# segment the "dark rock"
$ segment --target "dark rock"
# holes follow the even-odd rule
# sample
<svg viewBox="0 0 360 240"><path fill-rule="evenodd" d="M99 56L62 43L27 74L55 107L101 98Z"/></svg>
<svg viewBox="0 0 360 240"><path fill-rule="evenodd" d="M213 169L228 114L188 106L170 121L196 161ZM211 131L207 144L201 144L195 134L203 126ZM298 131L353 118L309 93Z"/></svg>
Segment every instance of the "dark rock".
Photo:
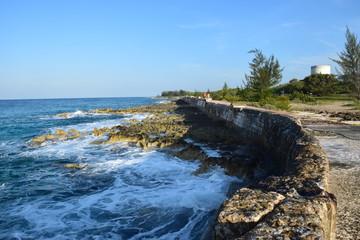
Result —
<svg viewBox="0 0 360 240"><path fill-rule="evenodd" d="M201 161L206 159L207 157L206 153L201 149L201 147L191 144L189 144L189 146L179 151L175 152L172 153L173 156L186 160L199 160Z"/></svg>
<svg viewBox="0 0 360 240"><path fill-rule="evenodd" d="M303 129L299 121L286 114L272 111L252 108L235 108L229 104L201 100L193 98L185 99L192 105L197 107L214 119L221 120L237 131L237 135L242 137L242 142L255 146L268 156L264 161L259 160L251 162L246 168L251 169L254 164L263 164L272 175L264 178L256 179L247 185L246 189L241 189L229 199L225 201L219 213L214 232L214 239L335 239L336 209L336 200L331 194L327 193L327 187L329 165L324 151L319 142L312 133ZM225 161L228 168L241 168L241 158L231 161L230 157ZM223 161L221 158L215 161Z"/></svg>
<svg viewBox="0 0 360 240"><path fill-rule="evenodd" d="M104 136L104 133L100 130L96 128L93 130L93 135L99 137L100 136Z"/></svg>

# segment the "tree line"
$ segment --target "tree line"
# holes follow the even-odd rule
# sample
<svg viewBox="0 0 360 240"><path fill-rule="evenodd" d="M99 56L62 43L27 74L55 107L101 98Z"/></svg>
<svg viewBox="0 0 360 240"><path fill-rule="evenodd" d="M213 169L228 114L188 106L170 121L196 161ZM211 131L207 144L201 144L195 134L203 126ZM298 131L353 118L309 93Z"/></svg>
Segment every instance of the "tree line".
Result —
<svg viewBox="0 0 360 240"><path fill-rule="evenodd" d="M360 99L360 43L355 34L350 32L348 27L345 35L346 39L344 51L337 54L339 59L330 59L339 65L340 69L337 69L337 76L330 74L314 74L307 77L302 80L293 79L286 84L278 85L282 78L282 72L284 69L273 55L266 57L258 48L248 52L255 55L249 64L250 74L245 74L245 78L243 82L245 88L238 88L229 89L226 82L221 90L210 92L208 89L207 93L211 93L212 97L216 99L224 99L230 101L254 101L265 104L278 104L282 108L286 110L289 104L288 100L298 99L305 101L311 101L312 96L322 96L340 92L347 93L351 93L356 99ZM192 92L180 90L178 91L165 91L161 93L163 97L192 95L201 97L202 93L197 91Z"/></svg>

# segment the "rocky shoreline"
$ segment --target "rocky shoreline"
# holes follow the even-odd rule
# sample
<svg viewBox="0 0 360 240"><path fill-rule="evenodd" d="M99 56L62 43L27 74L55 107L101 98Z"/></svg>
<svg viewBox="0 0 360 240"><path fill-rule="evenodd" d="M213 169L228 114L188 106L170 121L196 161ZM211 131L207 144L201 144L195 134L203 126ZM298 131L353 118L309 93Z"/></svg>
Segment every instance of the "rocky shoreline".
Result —
<svg viewBox="0 0 360 240"><path fill-rule="evenodd" d="M226 174L236 176L246 181L251 181L253 178L261 176L267 173L266 168L267 157L258 149L253 146L242 144L242 140L221 122L211 120L205 114L200 112L197 108L192 106L180 99L161 104L142 106L116 110L112 109L95 109L91 112L102 114L146 114L149 116L140 121L133 119L127 120L116 126L109 128L94 129L91 134L94 138L93 144L104 144L118 142L125 142L130 145L140 147L145 150L152 149L156 149L159 151L165 151L174 156L184 160L194 161L197 160L201 162L200 168L193 173L198 174L207 172L213 166L222 166L225 170ZM37 147L48 141L65 141L77 138L88 136L89 134L72 129L67 132L58 128L54 134L48 134L33 138L29 144L33 147ZM216 156L207 153L206 148L215 149L220 153ZM84 167L74 164L68 164L63 166L81 170ZM66 118L71 113L63 113L56 116ZM205 150L202 146L206 146Z"/></svg>
<svg viewBox="0 0 360 240"><path fill-rule="evenodd" d="M305 119L302 124L312 131L320 141L326 152L330 164L329 173L329 189L337 198L337 214L336 239L360 239L360 191L360 186L359 182L360 174L360 126L355 126L344 124L340 122L330 122L322 120L314 120L310 122ZM360 115L359 111L356 115Z"/></svg>
<svg viewBox="0 0 360 240"><path fill-rule="evenodd" d="M289 113L275 111L245 106L235 106L226 102L199 99L195 98L185 98L185 100L198 108L212 118L221 120L235 130L236 134L242 137L248 144L257 146L267 154L269 162L275 167L271 175L261 179L257 179L238 191L221 206L214 232L214 239L335 239L336 217L336 198L329 191L328 185L329 179L329 165L325 152L318 141L312 133L302 127L300 120Z"/></svg>
<svg viewBox="0 0 360 240"><path fill-rule="evenodd" d="M234 134L234 130L220 121L214 121L210 119L196 107L187 104L181 100L174 100L165 104L151 105L117 110L109 109L97 109L92 111L102 114L148 114L149 116L142 121L130 120L112 128L94 129L92 135L100 138L93 141L93 144L105 144L120 141L146 149L155 149L166 152L182 159L190 161L198 160L202 164L193 174L200 174L217 164L226 169L226 173L249 181L258 180L253 184L248 185L253 189L244 188L240 189L233 195L235 188L230 192L231 198L224 202L222 210L227 209L231 212L233 208L240 208L232 204L248 202L244 209L263 209L263 213L257 216L269 215L273 216L277 215L281 216L281 212L291 211L295 212L300 210L306 203L297 195L306 193L311 195L316 193L307 193L306 191L311 191L311 187L305 186L306 192L301 192L302 188L295 184L296 191L292 193L286 192L282 193L278 188L292 181L278 182L278 177L270 177L272 183L269 187L268 182L263 184L259 179L271 173L270 169L274 166L266 165L269 157L261 150L253 145L246 145L243 140L238 134ZM339 196L344 196L348 185L357 195L358 184L346 184L346 181L356 181L352 176L358 176L358 167L348 171L330 164L330 178L329 183L330 191ZM339 200L339 220L337 226L338 231L337 235L339 239L351 237L356 237L358 231L356 227L348 227L352 222L351 211L358 213L358 206L351 204L352 208L348 208L346 201L358 201L353 193L347 197ZM72 130L67 132L59 130L54 134L49 134L32 139L30 144L35 147L39 146L46 141L70 140L79 137L83 137L87 134ZM303 125L311 129L312 125L318 125L334 124L334 119L318 121L311 118L303 118ZM332 138L338 135L332 131L317 130L314 127L312 132L320 138ZM211 156L200 144L205 144L210 148L219 150L220 156ZM291 205L283 204L274 211L274 207L279 205L279 201L284 203L284 197L293 199ZM331 118L340 118L344 120L349 119L344 114L332 115ZM219 213L218 220L224 217L225 221L229 221L229 215L223 216ZM266 202L253 202L254 198L266 199ZM83 166L65 166L80 170ZM264 189L265 187L272 191L260 191L255 189ZM352 119L357 119L357 114L351 114ZM58 116L66 118L67 112ZM337 120L337 125L346 125ZM316 220L309 218L309 224ZM251 224L245 228L252 228ZM345 176L351 172L351 176ZM259 221L254 218L254 222Z"/></svg>

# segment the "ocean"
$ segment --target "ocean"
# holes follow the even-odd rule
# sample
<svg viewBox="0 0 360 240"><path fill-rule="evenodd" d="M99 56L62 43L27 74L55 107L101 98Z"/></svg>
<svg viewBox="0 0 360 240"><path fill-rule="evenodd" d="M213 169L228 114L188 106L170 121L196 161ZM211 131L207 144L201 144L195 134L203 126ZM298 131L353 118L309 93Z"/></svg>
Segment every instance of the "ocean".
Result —
<svg viewBox="0 0 360 240"><path fill-rule="evenodd" d="M88 99L3 100L0 101L0 239L187 239L200 239L207 226L226 196L229 185L239 180L225 174L222 168L215 168L209 172L195 176L193 173L201 163L182 160L154 149L146 150L122 142L109 144L91 144L95 138L91 133L94 128L111 127L122 124L123 120L134 118L140 120L146 118L147 114L122 115L100 114L95 113L90 109L105 108L115 109L159 103L164 100L148 98L94 98ZM31 139L45 134L54 133L57 129L68 130L73 129L88 133L85 137L64 141L45 142L39 146L29 146ZM63 167L67 164L77 164L85 168L79 170ZM68 118L59 117L55 115L69 111Z"/></svg>

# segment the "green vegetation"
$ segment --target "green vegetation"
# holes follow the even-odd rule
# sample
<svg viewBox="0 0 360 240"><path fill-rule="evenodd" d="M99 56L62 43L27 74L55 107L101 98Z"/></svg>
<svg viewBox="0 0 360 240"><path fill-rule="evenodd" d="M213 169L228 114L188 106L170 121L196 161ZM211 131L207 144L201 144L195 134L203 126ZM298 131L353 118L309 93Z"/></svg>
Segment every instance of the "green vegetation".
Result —
<svg viewBox="0 0 360 240"><path fill-rule="evenodd" d="M198 97L202 96L202 92L197 91L195 90L194 92L182 90L176 90L172 91L163 91L161 95L161 97L179 97L190 96L194 96Z"/></svg>
<svg viewBox="0 0 360 240"><path fill-rule="evenodd" d="M302 92L302 90L304 86L304 82L301 80L296 79L292 79L287 83L281 85L274 88L275 93L279 95L280 94L292 94L298 92Z"/></svg>
<svg viewBox="0 0 360 240"><path fill-rule="evenodd" d="M354 101L354 99L351 95L347 94L334 94L325 96L317 97L313 98L320 104L328 104L336 102L341 102Z"/></svg>
<svg viewBox="0 0 360 240"><path fill-rule="evenodd" d="M330 74L316 74L308 76L301 80L297 79L293 79L284 84L278 85L281 81L283 68L281 68L279 61L272 55L268 58L265 57L261 50L256 49L249 52L254 54L254 59L249 63L250 73L245 75L243 83L245 87L230 88L225 81L222 89L217 91L210 91L209 89L205 92L210 94L213 99L233 102L270 109L287 111L291 110L291 103L304 103L312 105L325 104L330 104L336 102L341 102L345 106L360 110L360 42L358 42L357 37L347 29L346 36L345 50L338 55L340 60L331 59L340 65L341 71L338 76ZM204 92L179 90L180 91L163 91L161 97L170 97L191 96L202 97Z"/></svg>
<svg viewBox="0 0 360 240"><path fill-rule="evenodd" d="M291 104L290 100L288 96L283 95L281 96L273 96L261 99L259 102L259 107L275 110L281 110L290 111L291 109Z"/></svg>
<svg viewBox="0 0 360 240"><path fill-rule="evenodd" d="M288 86L293 83L288 83L270 89L272 94L258 101L254 100L256 94L252 90L247 88L243 89L238 88L227 88L224 96L224 89L217 91L206 91L211 94L212 99L217 100L221 100L243 105L246 105L258 107L275 110L280 110L291 111L291 103L303 103L311 105L317 105L330 104L338 102L342 102L346 107L351 107L354 109L360 110L360 101L355 99L350 93L339 93L320 96L315 96L304 93L298 89L289 92L285 89L289 89L293 88ZM190 96L203 97L203 92L194 91L194 92L185 91L186 95L181 96ZM164 95L174 93L173 97L180 96L178 91L166 91ZM302 80L298 81L302 83Z"/></svg>
<svg viewBox="0 0 360 240"><path fill-rule="evenodd" d="M273 55L268 58L266 58L260 50L256 49L249 52L256 54L251 63L249 63L250 69L250 75L245 74L245 84L246 88L251 89L255 93L254 97L258 99L255 100L262 100L272 95L271 88L276 85L281 81L283 68L281 68L279 62Z"/></svg>
<svg viewBox="0 0 360 240"><path fill-rule="evenodd" d="M334 75L330 74L314 74L307 77L303 80L303 85L302 92L316 96L324 96L326 95L333 94L339 91L339 81Z"/></svg>
<svg viewBox="0 0 360 240"><path fill-rule="evenodd" d="M360 40L358 43L357 36L353 33L351 33L348 27L346 33L346 38L347 42L345 44L345 50L338 55L340 60L331 59L335 62L340 66L341 70L339 73L340 78L345 82L349 83L350 90L359 101L360 99Z"/></svg>
<svg viewBox="0 0 360 240"><path fill-rule="evenodd" d="M353 103L345 104L344 106L348 107L352 107L353 109L360 110L360 100L354 100Z"/></svg>

